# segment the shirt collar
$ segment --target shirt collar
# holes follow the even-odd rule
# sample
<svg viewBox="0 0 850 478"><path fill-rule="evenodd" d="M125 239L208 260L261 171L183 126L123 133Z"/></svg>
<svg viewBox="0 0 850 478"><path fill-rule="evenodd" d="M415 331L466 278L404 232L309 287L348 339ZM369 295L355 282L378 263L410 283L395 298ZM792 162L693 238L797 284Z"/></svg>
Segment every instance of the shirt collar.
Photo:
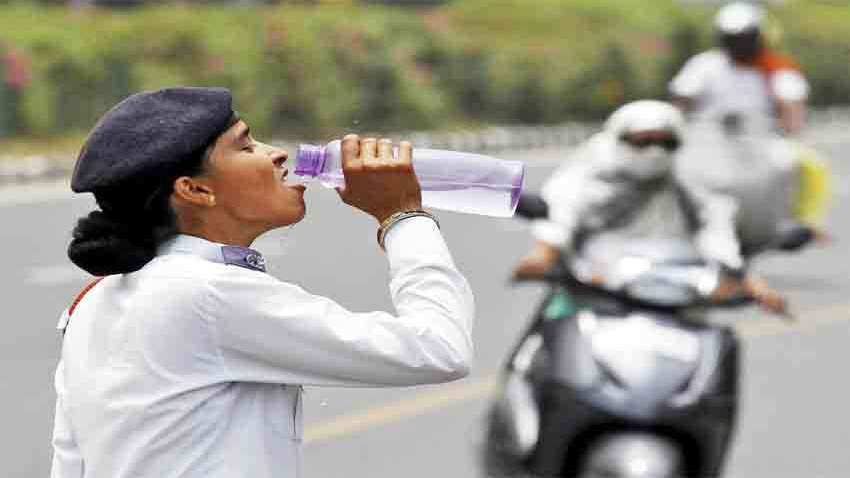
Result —
<svg viewBox="0 0 850 478"><path fill-rule="evenodd" d="M192 254L213 262L237 266L262 272L266 272L265 261L261 253L249 248L231 245L225 245L194 236L180 234L162 244L157 252L161 255L168 254Z"/></svg>

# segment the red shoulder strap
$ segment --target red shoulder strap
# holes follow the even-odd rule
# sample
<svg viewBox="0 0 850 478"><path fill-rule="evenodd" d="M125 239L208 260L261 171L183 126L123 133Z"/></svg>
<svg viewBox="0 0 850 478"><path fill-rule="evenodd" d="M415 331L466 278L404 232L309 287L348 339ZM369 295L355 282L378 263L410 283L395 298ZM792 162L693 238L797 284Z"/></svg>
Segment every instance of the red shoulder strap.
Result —
<svg viewBox="0 0 850 478"><path fill-rule="evenodd" d="M68 309L67 314L70 317L73 313L75 309L88 292L105 277L97 277L88 283L77 295L71 304Z"/></svg>

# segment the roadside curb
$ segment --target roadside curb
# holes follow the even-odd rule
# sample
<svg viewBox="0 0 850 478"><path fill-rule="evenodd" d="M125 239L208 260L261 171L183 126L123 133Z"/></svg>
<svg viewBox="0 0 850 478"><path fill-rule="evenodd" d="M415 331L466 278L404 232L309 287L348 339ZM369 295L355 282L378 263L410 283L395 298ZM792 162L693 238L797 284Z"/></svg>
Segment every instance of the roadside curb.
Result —
<svg viewBox="0 0 850 478"><path fill-rule="evenodd" d="M389 134L388 137L409 139L416 147L475 152L488 152L550 147L569 147L579 143L591 135L599 127L595 124L571 122L552 126L495 126L473 131L446 132L416 131ZM64 156L39 156L26 157L0 157L0 187L56 180L69 177L73 171L74 157ZM287 148L292 153L297 147L297 143L284 140L271 141L275 146Z"/></svg>
<svg viewBox="0 0 850 478"><path fill-rule="evenodd" d="M70 176L73 168L73 159L61 156L46 156L38 155L23 157L0 157L0 187L37 182L44 182L59 179Z"/></svg>
<svg viewBox="0 0 850 478"><path fill-rule="evenodd" d="M387 135L391 137L408 139L416 146L424 148L447 149L456 151L491 152L558 147L568 148L579 144L599 129L599 123L568 122L554 125L516 126L492 126L478 130L445 132L416 131ZM59 180L71 176L75 157L39 155L24 158L0 156L0 189L8 186ZM803 140L810 142L829 140L850 140L850 107L833 107L810 112ZM284 147L293 153L298 144L291 141L272 141L277 146Z"/></svg>

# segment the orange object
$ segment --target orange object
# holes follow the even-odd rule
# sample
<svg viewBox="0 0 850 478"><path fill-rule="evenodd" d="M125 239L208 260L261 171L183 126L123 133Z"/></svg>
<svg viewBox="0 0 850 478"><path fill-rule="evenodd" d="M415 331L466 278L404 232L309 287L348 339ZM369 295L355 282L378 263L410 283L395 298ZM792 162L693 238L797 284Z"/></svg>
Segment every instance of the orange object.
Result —
<svg viewBox="0 0 850 478"><path fill-rule="evenodd" d="M763 72L766 76L770 76L780 70L789 70L800 71L800 67L793 59L788 56L774 52L765 47L760 54L751 62L751 65Z"/></svg>

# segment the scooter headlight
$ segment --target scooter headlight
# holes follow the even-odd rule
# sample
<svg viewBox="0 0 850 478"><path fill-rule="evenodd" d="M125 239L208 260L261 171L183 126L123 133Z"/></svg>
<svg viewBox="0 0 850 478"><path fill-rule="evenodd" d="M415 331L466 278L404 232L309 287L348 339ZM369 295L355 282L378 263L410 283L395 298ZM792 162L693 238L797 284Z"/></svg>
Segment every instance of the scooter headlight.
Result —
<svg viewBox="0 0 850 478"><path fill-rule="evenodd" d="M719 271L713 268L688 266L678 266L674 267L665 267L651 270L637 276L625 284L624 290L628 296L641 301L661 306L673 307L690 305L702 299L710 296L716 289L720 281Z"/></svg>
<svg viewBox="0 0 850 478"><path fill-rule="evenodd" d="M628 284L625 289L627 294L634 299L661 306L683 306L693 303L697 297L696 291L687 284L672 282L663 279L663 278L652 275L647 275L636 279Z"/></svg>

